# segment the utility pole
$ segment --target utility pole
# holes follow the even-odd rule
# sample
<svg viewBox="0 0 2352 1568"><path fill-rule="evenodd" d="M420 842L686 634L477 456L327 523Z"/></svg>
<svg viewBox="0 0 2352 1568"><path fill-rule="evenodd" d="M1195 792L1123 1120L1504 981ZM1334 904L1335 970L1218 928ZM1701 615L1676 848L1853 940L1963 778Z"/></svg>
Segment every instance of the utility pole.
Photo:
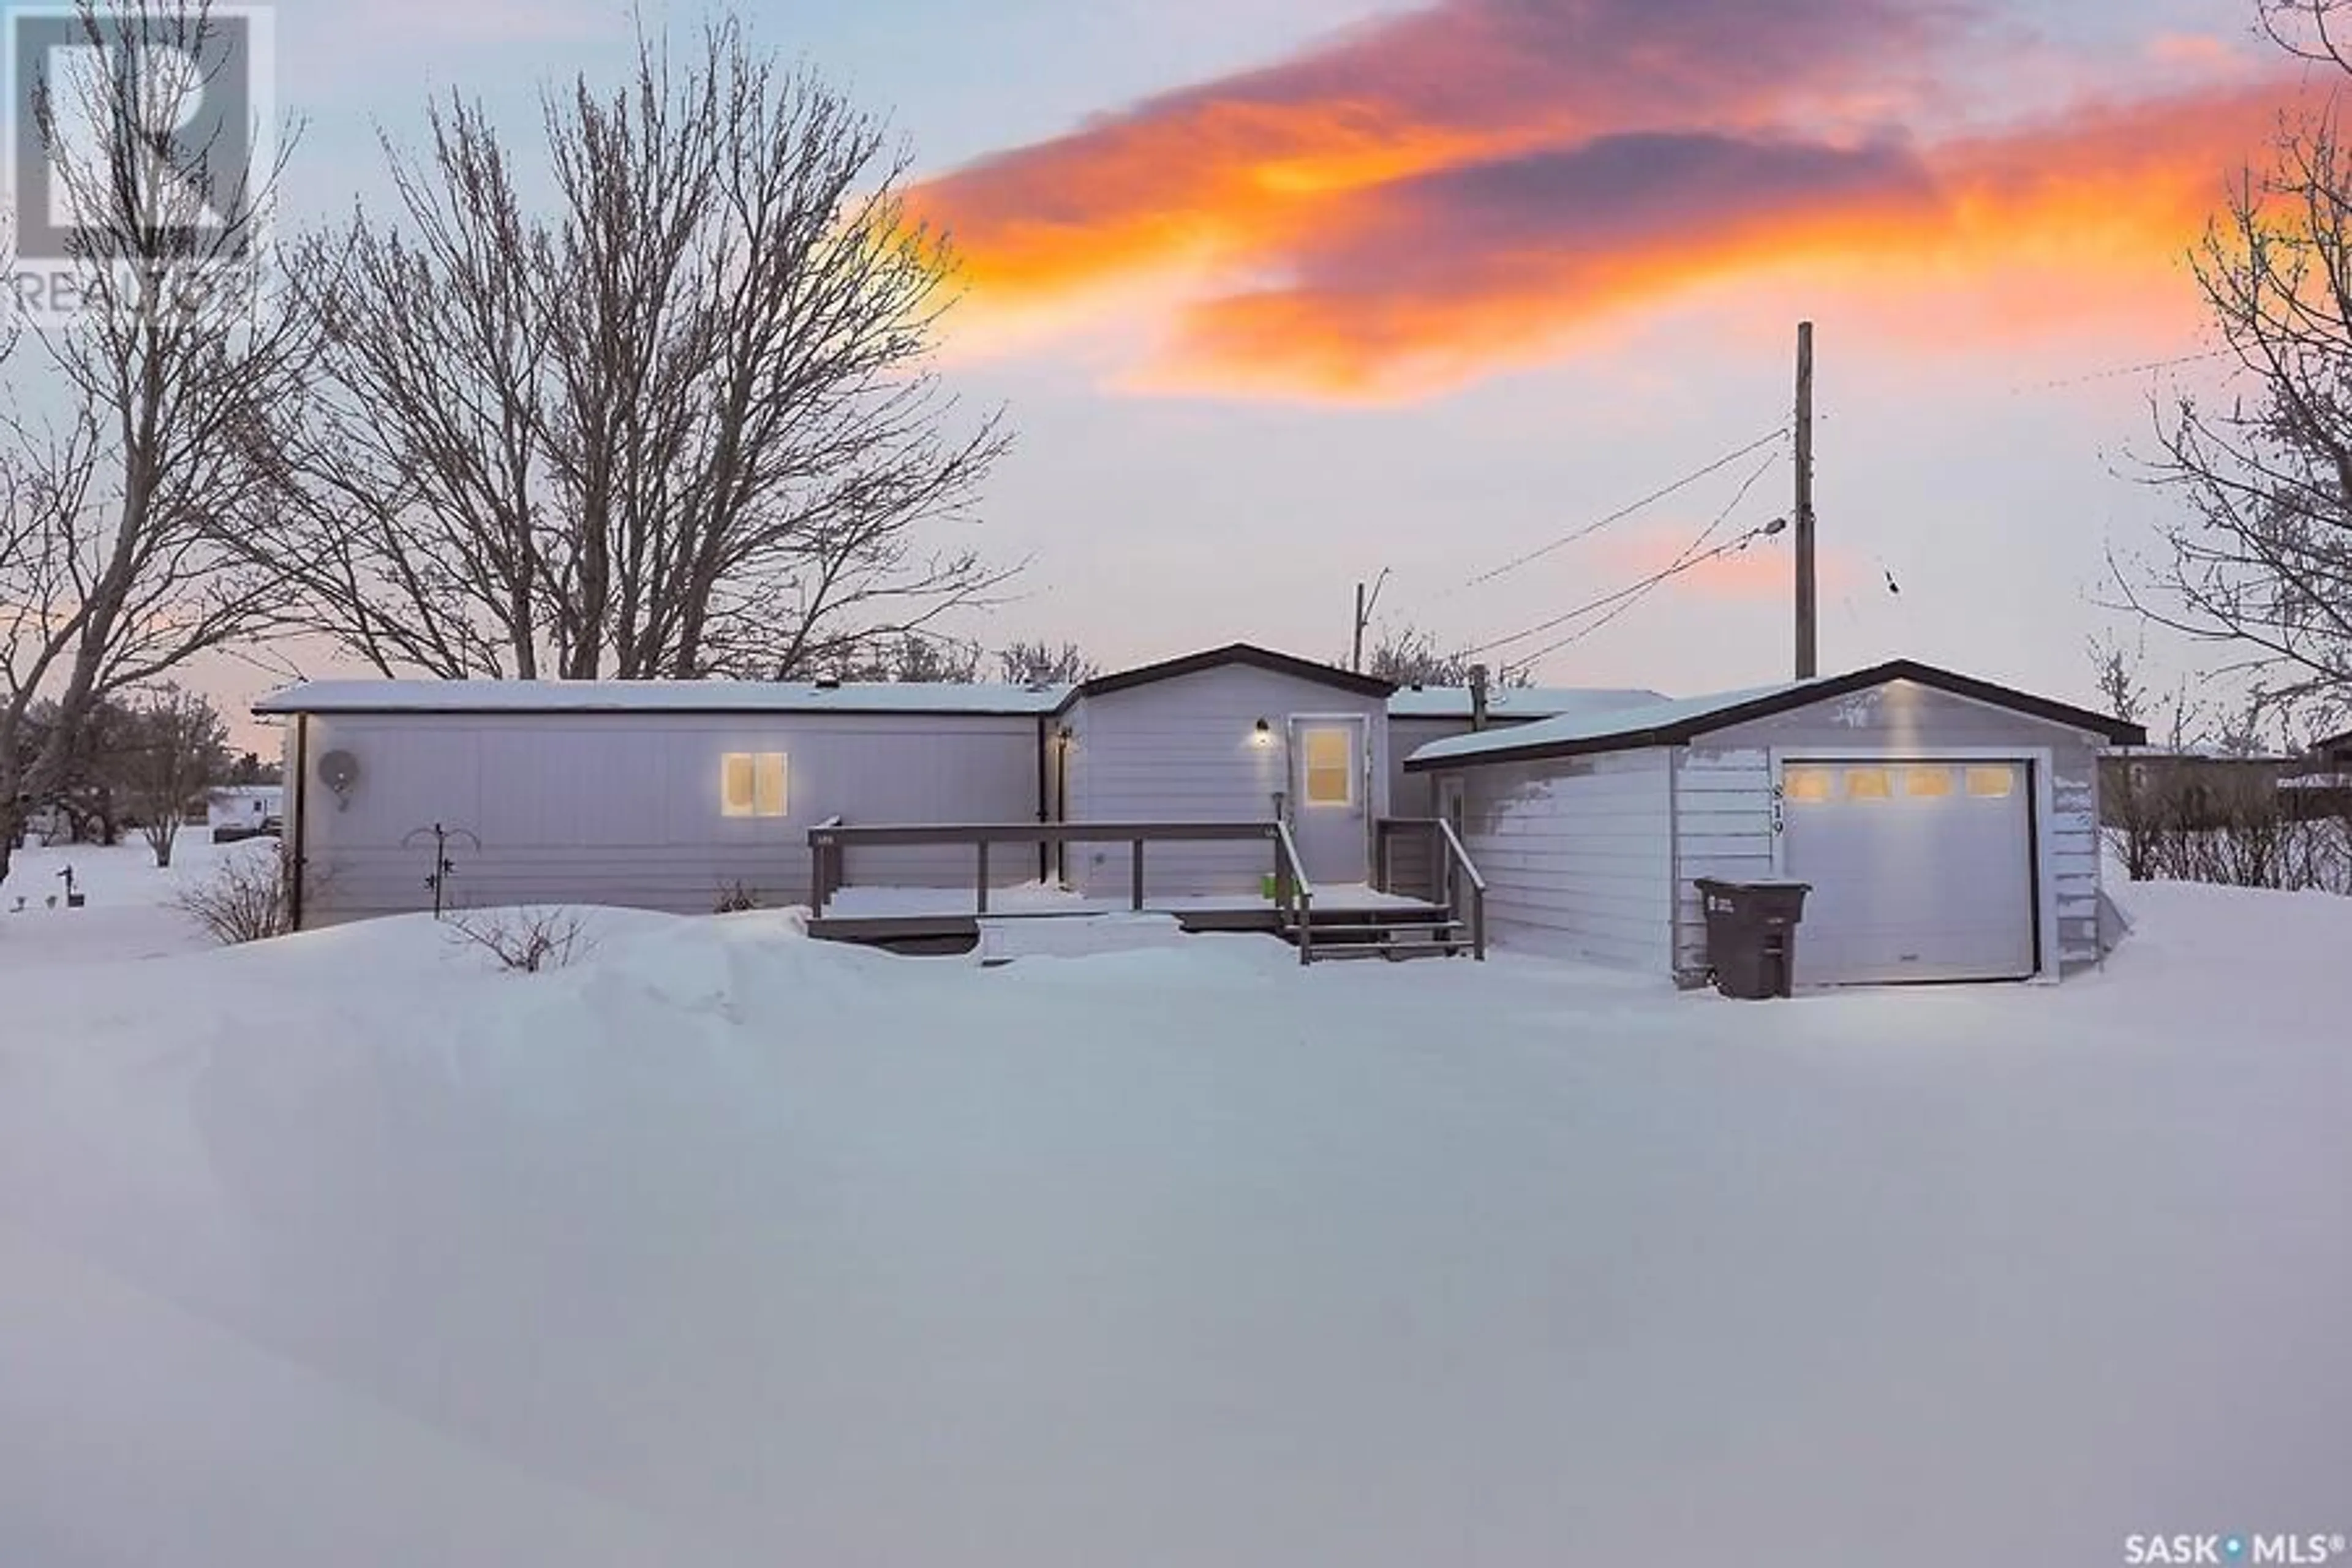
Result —
<svg viewBox="0 0 2352 1568"><path fill-rule="evenodd" d="M1356 585L1352 650L1350 670L1355 673L1362 673L1364 658L1364 639L1381 593L1391 574L1390 570L1384 567L1376 580L1370 584L1360 582Z"/></svg>
<svg viewBox="0 0 2352 1568"><path fill-rule="evenodd" d="M1818 676L1818 595L1813 488L1813 323L1809 321L1799 324L1795 423L1795 508L1794 514L1796 573L1796 678L1808 680Z"/></svg>

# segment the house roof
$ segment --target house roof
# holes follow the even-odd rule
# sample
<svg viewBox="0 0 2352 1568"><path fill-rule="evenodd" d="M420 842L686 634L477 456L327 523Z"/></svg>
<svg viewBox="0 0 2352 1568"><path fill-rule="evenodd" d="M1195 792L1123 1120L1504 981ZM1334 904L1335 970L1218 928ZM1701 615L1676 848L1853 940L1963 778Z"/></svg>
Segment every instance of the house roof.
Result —
<svg viewBox="0 0 2352 1568"><path fill-rule="evenodd" d="M1393 683L1244 644L1234 645L1094 679L1078 686L964 683L868 682L835 684L749 681L337 680L299 685L266 698L252 710L258 715L437 712L451 713L803 713L1027 716L1058 713L1083 696L1103 695L1228 665L1246 665L1366 695L1387 697L1395 690Z"/></svg>
<svg viewBox="0 0 2352 1568"><path fill-rule="evenodd" d="M1666 702L1668 699L1654 690L1624 689L1501 688L1490 693L1489 710L1491 717L1513 721L1633 708ZM1468 720L1473 710L1470 689L1457 687L1408 687L1397 689L1389 705L1392 718Z"/></svg>
<svg viewBox="0 0 2352 1568"><path fill-rule="evenodd" d="M1572 713L1517 727L1436 741L1414 752L1407 770L1420 773L1446 764L1480 765L1685 743L1702 734L1842 697L1895 680L1906 680L2042 720L2100 734L2118 744L2145 744L2145 731L2134 724L1907 659L1897 659L1841 676L1795 681L1634 708Z"/></svg>
<svg viewBox="0 0 2352 1568"><path fill-rule="evenodd" d="M1233 665L1243 665L1363 695L1389 697L1398 689L1394 682L1280 653L1246 643L1235 644L1096 678L1075 688L1069 700L1097 697Z"/></svg>
<svg viewBox="0 0 2352 1568"><path fill-rule="evenodd" d="M343 680L308 683L274 694L254 706L260 715L441 712L447 713L750 713L805 712L1023 716L1053 712L1072 689L1065 686L933 683L860 683L829 687L803 682L709 681Z"/></svg>

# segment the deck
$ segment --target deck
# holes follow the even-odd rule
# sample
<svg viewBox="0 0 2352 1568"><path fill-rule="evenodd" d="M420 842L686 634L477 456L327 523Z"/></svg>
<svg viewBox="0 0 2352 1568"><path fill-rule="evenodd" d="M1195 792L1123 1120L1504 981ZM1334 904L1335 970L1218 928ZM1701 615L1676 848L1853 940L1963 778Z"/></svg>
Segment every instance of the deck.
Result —
<svg viewBox="0 0 2352 1568"><path fill-rule="evenodd" d="M1295 945L1302 964L1325 957L1486 956L1485 882L1449 826L1436 821L1385 821L1376 826L1375 885L1312 885L1287 825L1279 821L1228 823L1065 823L849 826L836 818L812 830L811 934L822 939L898 946L976 943L992 925L1119 917L1174 922L1183 932L1233 931L1274 933ZM1008 886L992 872L992 854L1035 850L1038 846L1107 843L1128 845L1130 865L1125 899L1085 898L1055 885ZM1168 893L1152 890L1149 849L1157 844L1252 843L1265 847L1270 861L1264 894ZM849 852L859 847L962 846L973 851L973 879L955 888L857 885ZM1395 892L1393 839L1426 835L1434 861L1446 865L1438 900Z"/></svg>
<svg viewBox="0 0 2352 1568"><path fill-rule="evenodd" d="M809 934L824 939L870 942L978 939L983 921L1076 919L1140 914L1172 918L1185 932L1282 932L1287 913L1278 901L1262 897L1202 895L1146 896L1139 909L1130 898L1086 898L1059 888L1031 886L992 889L987 912L979 911L972 888L850 887L836 889L809 923ZM1446 906L1418 898L1383 893L1370 885L1317 887L1313 912L1318 924L1360 924L1444 917Z"/></svg>

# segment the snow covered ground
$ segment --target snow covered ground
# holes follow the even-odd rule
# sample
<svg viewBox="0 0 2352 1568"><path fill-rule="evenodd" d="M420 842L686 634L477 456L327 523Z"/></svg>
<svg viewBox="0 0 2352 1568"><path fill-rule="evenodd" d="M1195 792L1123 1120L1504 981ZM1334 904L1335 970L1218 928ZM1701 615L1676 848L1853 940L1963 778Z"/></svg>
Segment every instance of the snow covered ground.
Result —
<svg viewBox="0 0 2352 1568"><path fill-rule="evenodd" d="M1747 1006L1597 972L1524 962L1300 968L1270 941L1198 938L1173 949L983 968L812 944L789 915L596 917L594 952L563 973L511 977L420 918L198 956L45 957L30 915L0 928L0 1559L37 1568L813 1563L859 1565L2109 1564L2135 1532L2352 1531L2352 1052L2342 1002L2352 901L2163 886L2127 889L2139 932L2106 972L2062 987L1941 988Z"/></svg>
<svg viewBox="0 0 2352 1568"><path fill-rule="evenodd" d="M135 836L114 847L78 846L18 849L12 858L8 877L0 885L0 1000L28 973L63 964L102 963L204 951L210 940L170 902L179 887L214 875L224 858L265 856L276 852L275 839L257 839L232 846L215 846L206 828L184 830L175 843L173 867L159 870L151 849ZM69 866L88 902L79 910L68 908L62 871Z"/></svg>

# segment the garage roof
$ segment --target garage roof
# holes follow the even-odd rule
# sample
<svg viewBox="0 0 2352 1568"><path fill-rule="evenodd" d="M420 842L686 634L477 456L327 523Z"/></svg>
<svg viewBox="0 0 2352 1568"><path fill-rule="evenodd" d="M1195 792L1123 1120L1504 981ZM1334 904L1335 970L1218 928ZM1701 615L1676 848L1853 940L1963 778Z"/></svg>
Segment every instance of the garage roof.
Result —
<svg viewBox="0 0 2352 1568"><path fill-rule="evenodd" d="M2117 744L2146 744L2145 731L2138 725L1907 659L1897 659L1848 674L1622 709L1572 713L1524 725L1433 742L1413 752L1407 771L1424 772L1446 764L1472 766L1686 743L1700 735L1898 680L1906 680L2042 720L2098 734Z"/></svg>

